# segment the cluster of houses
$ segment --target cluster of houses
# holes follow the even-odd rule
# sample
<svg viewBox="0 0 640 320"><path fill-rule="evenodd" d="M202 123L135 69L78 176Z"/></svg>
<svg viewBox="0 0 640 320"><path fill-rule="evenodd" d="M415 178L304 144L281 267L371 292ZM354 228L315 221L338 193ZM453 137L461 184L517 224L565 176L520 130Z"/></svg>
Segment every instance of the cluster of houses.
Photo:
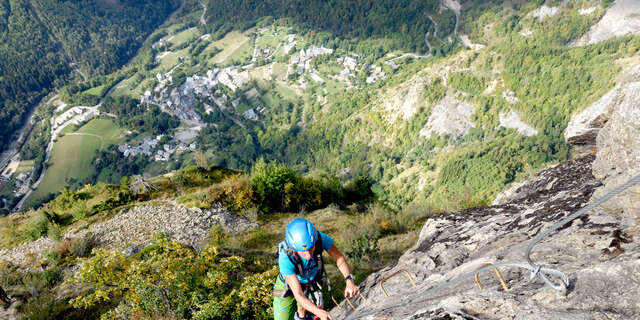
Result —
<svg viewBox="0 0 640 320"><path fill-rule="evenodd" d="M54 129L58 127L63 125L69 121L72 121L76 123L81 123L87 121L96 116L100 114L97 108L89 107L85 107L77 106L69 109L54 119L52 124Z"/></svg>
<svg viewBox="0 0 640 320"><path fill-rule="evenodd" d="M159 82L154 89L155 94L149 90L145 92L140 101L144 104L154 104L159 106L163 111L176 116L182 120L199 123L202 121L202 116L194 109L194 105L198 102L198 98L207 97L214 99L218 105L224 105L228 99L225 94L220 97L214 97L212 92L218 84L224 85L234 91L246 85L250 80L248 72L235 66L229 68L208 70L205 76L194 75L186 78L185 83L175 88L169 93L167 93L167 85L172 83L173 79L170 75L156 74ZM206 112L212 112L210 105Z"/></svg>
<svg viewBox="0 0 640 320"><path fill-rule="evenodd" d="M372 73L368 76L367 75L366 82L367 84L371 84L375 83L379 80L385 78L386 76L385 72L383 72L381 67L379 66L375 66L371 68Z"/></svg>
<svg viewBox="0 0 640 320"><path fill-rule="evenodd" d="M145 138L141 144L137 146L133 146L126 143L118 146L118 149L124 157L133 157L137 155L143 155L151 158L155 161L169 161L174 152L178 154L188 150L195 151L198 147L198 142L193 142L189 144L182 142L177 142L168 144L164 144L161 149L158 145L163 136L164 135L159 135L154 138Z"/></svg>
<svg viewBox="0 0 640 320"><path fill-rule="evenodd" d="M310 61L315 57L320 55L331 54L335 51L334 50L323 46L321 47L314 46L306 50L302 49L297 55L291 55L289 61L290 59L290 64L294 65L299 73L302 73L306 70L310 70L311 68Z"/></svg>
<svg viewBox="0 0 640 320"><path fill-rule="evenodd" d="M25 194L29 191L31 185L30 180L31 176L35 173L35 167L30 171L22 172L15 175L15 187L13 193L15 197L19 197ZM3 186L11 180L11 178L15 173L17 168L20 161L17 155L15 156L11 162L0 175L0 187Z"/></svg>

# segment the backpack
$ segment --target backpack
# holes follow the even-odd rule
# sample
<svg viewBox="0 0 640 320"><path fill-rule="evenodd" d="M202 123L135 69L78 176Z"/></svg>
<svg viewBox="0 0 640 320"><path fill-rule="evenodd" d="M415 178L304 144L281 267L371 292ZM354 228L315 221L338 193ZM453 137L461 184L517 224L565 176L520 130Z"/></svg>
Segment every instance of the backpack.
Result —
<svg viewBox="0 0 640 320"><path fill-rule="evenodd" d="M324 281L326 274L322 255L323 251L322 240L322 236L319 236L315 244L313 253L312 254L312 259L317 264L318 272L313 280L309 280L309 272L308 268L305 273L301 259L294 256L294 251L287 246L286 241L280 242L276 256L279 256L280 251L284 251L291 262L295 266L296 274L301 276L307 280L307 283L300 283L306 296L307 295L316 291L320 291L322 287L321 283ZM278 275L281 281L286 285L286 281L280 272ZM286 296L292 295L290 288L287 288L285 295Z"/></svg>

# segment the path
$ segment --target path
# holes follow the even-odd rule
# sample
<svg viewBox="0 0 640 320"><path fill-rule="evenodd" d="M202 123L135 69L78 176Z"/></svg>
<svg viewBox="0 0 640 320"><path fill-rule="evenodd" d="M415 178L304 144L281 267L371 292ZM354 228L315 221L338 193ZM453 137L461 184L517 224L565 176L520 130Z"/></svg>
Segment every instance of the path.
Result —
<svg viewBox="0 0 640 320"><path fill-rule="evenodd" d="M74 66L73 70L78 73L82 77L84 82L85 82L89 79L87 77L84 73L82 73L80 69Z"/></svg>
<svg viewBox="0 0 640 320"><path fill-rule="evenodd" d="M202 25L206 25L205 14L206 16L207 9L206 5L201 1L199 1L200 5L202 6L204 11L203 12L200 18L200 22Z"/></svg>
<svg viewBox="0 0 640 320"><path fill-rule="evenodd" d="M251 61L251 62L255 62L257 59L258 52L258 48L257 44L258 36L256 32L256 36L254 40L254 50L253 55Z"/></svg>
<svg viewBox="0 0 640 320"><path fill-rule="evenodd" d="M420 58L429 58L433 56L430 54L424 55L420 55L413 53L406 53L402 55L391 59L385 62L385 63L389 64L389 63L394 61L400 59L407 57Z"/></svg>
<svg viewBox="0 0 640 320"><path fill-rule="evenodd" d="M438 32L438 28L439 26L435 20L429 15L427 15L427 16L433 24L434 24L435 28L433 36L436 37ZM426 33L425 34L425 42L428 48L429 52L433 51L432 50L432 47L429 42L428 40L429 32L428 32Z"/></svg>

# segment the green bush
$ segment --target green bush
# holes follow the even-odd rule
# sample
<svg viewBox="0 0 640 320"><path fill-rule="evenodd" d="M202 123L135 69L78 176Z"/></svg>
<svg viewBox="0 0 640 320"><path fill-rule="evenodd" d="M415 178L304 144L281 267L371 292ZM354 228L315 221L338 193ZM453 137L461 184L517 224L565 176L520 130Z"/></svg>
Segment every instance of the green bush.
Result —
<svg viewBox="0 0 640 320"><path fill-rule="evenodd" d="M283 210L287 209L285 202L285 198L286 192L285 187L288 185L296 185L298 182L298 177L296 172L290 169L286 165L273 161L267 164L263 159L259 159L252 169L251 174L251 182L256 198L258 204L263 211L268 212L276 210Z"/></svg>
<svg viewBox="0 0 640 320"><path fill-rule="evenodd" d="M31 241L36 240L46 234L49 229L50 222L46 214L42 212L38 212L31 218L24 232L24 235L26 239Z"/></svg>

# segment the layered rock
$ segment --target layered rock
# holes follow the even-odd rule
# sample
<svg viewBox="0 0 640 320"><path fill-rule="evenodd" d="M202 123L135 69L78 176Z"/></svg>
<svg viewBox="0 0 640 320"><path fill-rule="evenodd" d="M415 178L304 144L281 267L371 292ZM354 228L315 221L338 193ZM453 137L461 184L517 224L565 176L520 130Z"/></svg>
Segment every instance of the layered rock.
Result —
<svg viewBox="0 0 640 320"><path fill-rule="evenodd" d="M640 66L636 66L626 72L617 86L598 101L580 113L572 117L565 132L565 139L568 143L583 149L581 151L597 150L596 157L593 166L593 175L604 183L603 187L597 190L594 195L594 199L602 196L627 181L632 177L640 173L640 107L638 103L640 99ZM602 205L601 208L610 213L640 216L640 187L634 187L628 192Z"/></svg>
<svg viewBox="0 0 640 320"><path fill-rule="evenodd" d="M640 292L634 289L640 284L640 229L638 219L592 212L565 226L537 245L532 252L532 259L543 266L561 271L573 279L565 297L548 287L538 278L529 281L529 270L505 267L501 271L510 289L505 292L490 271L479 275L485 290L479 291L471 279L428 296L423 296L408 303L402 298L437 286L460 275L473 271L485 264L510 261L525 262L524 252L529 240L561 219L587 204L593 193L602 184L590 173L594 155L572 161L542 171L528 183L515 190L516 196L505 204L489 207L468 209L434 218L425 223L417 243L401 257L396 265L369 276L361 285L366 301L357 300L357 312L353 313L345 303L331 312L340 319L398 302L396 307L367 316L363 319L632 319L640 317ZM417 282L416 289L402 276L391 278L384 284L391 297L385 298L379 286L380 280L401 269L407 270Z"/></svg>
<svg viewBox="0 0 640 320"><path fill-rule="evenodd" d="M569 144L587 147L594 147L596 142L596 138L599 132L604 126L608 120L616 104L619 99L622 88L621 86L617 86L592 105L571 118L565 131L565 141Z"/></svg>
<svg viewBox="0 0 640 320"><path fill-rule="evenodd" d="M594 198L600 197L627 181L634 176L640 174L640 104L640 82L634 82L625 86L621 93L621 98L615 109L611 115L610 119L598 134L596 144L598 149L593 166L593 175L604 182L604 186L595 192ZM640 186L635 186L627 192L602 205L603 209L610 213L618 213L636 217L640 217Z"/></svg>

